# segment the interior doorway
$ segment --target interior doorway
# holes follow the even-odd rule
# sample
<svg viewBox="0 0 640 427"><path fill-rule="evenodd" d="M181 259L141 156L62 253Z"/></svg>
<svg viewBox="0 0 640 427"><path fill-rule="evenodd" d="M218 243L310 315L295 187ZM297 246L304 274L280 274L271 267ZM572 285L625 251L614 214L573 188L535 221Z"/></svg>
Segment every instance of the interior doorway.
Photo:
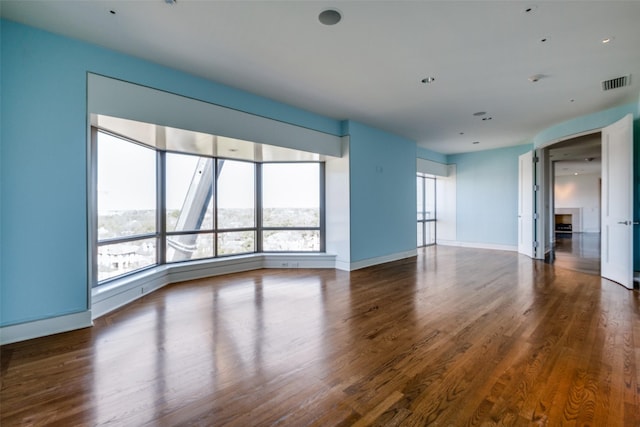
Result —
<svg viewBox="0 0 640 427"><path fill-rule="evenodd" d="M601 132L596 132L560 142L548 147L548 156L551 167L551 182L549 186L551 213L550 241L552 242L549 260L560 267L595 275L600 275L601 267L601 225L602 139Z"/></svg>

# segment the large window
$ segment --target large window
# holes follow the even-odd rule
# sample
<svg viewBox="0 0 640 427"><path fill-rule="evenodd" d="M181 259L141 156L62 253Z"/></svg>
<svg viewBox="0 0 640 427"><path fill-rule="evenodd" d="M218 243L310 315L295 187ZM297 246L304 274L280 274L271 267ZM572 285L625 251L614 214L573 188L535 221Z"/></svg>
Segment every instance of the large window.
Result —
<svg viewBox="0 0 640 427"><path fill-rule="evenodd" d="M158 240L156 191L157 187L156 154L155 150L118 138L106 133L97 132L97 253L98 281L104 280L156 264Z"/></svg>
<svg viewBox="0 0 640 427"><path fill-rule="evenodd" d="M434 177L418 174L417 179L417 247L433 245L436 243L436 180Z"/></svg>
<svg viewBox="0 0 640 427"><path fill-rule="evenodd" d="M321 201L320 194L321 168L319 163L271 163L262 165L262 183L263 251L321 251Z"/></svg>
<svg viewBox="0 0 640 427"><path fill-rule="evenodd" d="M145 145L132 139L93 128L93 144L96 157L97 271L96 285L153 265L258 252L318 252L323 250L323 162L286 163L278 162L261 163L180 152L172 152Z"/></svg>
<svg viewBox="0 0 640 427"><path fill-rule="evenodd" d="M218 226L217 247L219 256L255 252L257 247L256 242L256 168L254 163L230 160L218 160L217 181L217 212Z"/></svg>
<svg viewBox="0 0 640 427"><path fill-rule="evenodd" d="M214 246L213 184L214 164L213 159L199 156L173 153L167 153L165 159L165 180L166 254L166 262L172 262L213 257L215 253Z"/></svg>

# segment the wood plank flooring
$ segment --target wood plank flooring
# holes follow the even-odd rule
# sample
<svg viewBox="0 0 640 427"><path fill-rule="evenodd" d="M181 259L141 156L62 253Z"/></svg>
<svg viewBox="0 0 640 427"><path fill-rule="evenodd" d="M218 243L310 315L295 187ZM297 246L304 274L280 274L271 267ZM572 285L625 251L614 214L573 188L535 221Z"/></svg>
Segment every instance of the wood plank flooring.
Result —
<svg viewBox="0 0 640 427"><path fill-rule="evenodd" d="M552 261L556 266L594 275L600 275L600 243L600 233L556 233L556 243L552 255Z"/></svg>
<svg viewBox="0 0 640 427"><path fill-rule="evenodd" d="M421 250L418 257L352 272L328 270L262 270L171 285L96 321L95 327L1 347L0 426L23 425L112 426L371 426L640 426L640 294L604 279L539 262L508 252L437 246Z"/></svg>

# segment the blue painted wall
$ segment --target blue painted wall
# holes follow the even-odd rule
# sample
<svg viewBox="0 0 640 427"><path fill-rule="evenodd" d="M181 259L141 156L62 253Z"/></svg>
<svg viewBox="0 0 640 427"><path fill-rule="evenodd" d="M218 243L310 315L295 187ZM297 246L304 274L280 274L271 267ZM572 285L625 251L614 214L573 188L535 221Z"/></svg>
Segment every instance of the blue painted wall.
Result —
<svg viewBox="0 0 640 427"><path fill-rule="evenodd" d="M543 147L547 145L551 142L557 141L570 136L592 130L598 130L609 125L622 118L627 114L632 114L635 120L639 118L638 104L633 103L621 106L578 117L561 123L560 123L542 131L535 136L533 142L535 148Z"/></svg>
<svg viewBox="0 0 640 427"><path fill-rule="evenodd" d="M349 120L344 128L350 136L351 257L351 262L355 262L416 249L416 219L415 215L416 195L416 147L415 142Z"/></svg>
<svg viewBox="0 0 640 427"><path fill-rule="evenodd" d="M456 192L457 240L462 242L483 243L511 246L517 246L518 156L532 149L532 145L528 144L508 148L489 150L448 156L449 164L456 164Z"/></svg>
<svg viewBox="0 0 640 427"><path fill-rule="evenodd" d="M1 24L1 52L2 124L0 132L0 228L1 232L0 251L2 255L0 277L0 325L4 326L87 310L88 300L87 253L86 72L94 72L149 86L336 135L341 135L341 122L135 58L4 20Z"/></svg>
<svg viewBox="0 0 640 427"><path fill-rule="evenodd" d="M416 149L417 153L417 157L422 159L429 160L443 164L447 164L448 160L446 155L436 152L419 146L418 145Z"/></svg>

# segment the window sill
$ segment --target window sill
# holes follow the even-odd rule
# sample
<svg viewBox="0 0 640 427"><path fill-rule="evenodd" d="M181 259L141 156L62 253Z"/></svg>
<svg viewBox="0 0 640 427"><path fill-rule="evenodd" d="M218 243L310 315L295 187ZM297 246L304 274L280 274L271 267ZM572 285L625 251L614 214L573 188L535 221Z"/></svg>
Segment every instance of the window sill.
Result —
<svg viewBox="0 0 640 427"><path fill-rule="evenodd" d="M200 260L152 267L130 275L93 288L91 292L92 300L92 319L97 318L129 303L166 285L177 282L264 268L335 268L336 256L331 254L323 253L261 253L204 260Z"/></svg>

